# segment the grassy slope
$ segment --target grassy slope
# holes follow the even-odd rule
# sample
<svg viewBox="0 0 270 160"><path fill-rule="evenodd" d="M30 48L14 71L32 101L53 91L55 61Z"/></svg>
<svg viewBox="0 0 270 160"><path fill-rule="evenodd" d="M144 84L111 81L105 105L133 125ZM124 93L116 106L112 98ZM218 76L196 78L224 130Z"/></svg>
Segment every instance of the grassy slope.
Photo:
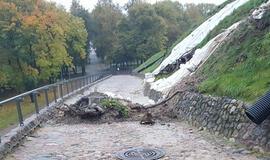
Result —
<svg viewBox="0 0 270 160"><path fill-rule="evenodd" d="M190 34L193 30L197 28L200 24L204 22L204 19L203 21L197 24L194 24L191 28L181 35L175 43L174 42L170 48L169 47L168 53L170 53L165 56L169 56L169 55L174 47ZM162 56L161 52L163 53L165 52L164 50L162 51L157 53L151 57L149 59L134 70L136 72L138 71L152 62L156 60L160 57ZM214 14L218 12L228 4L232 2L234 0L228 0L226 1L220 5L214 10L210 13L209 13L208 17L213 16ZM152 72L160 65L162 61L160 60L145 70L144 69L143 73L147 73Z"/></svg>
<svg viewBox="0 0 270 160"><path fill-rule="evenodd" d="M217 25L207 36L198 46L198 48L202 48L205 44L216 36L223 31L222 30L222 29L226 29L228 28L235 23L239 21L244 19L244 18L248 17L249 14L251 10L259 6L263 3L269 1L267 0L248 0L250 1L240 7L236 10L229 16L228 16Z"/></svg>
<svg viewBox="0 0 270 160"><path fill-rule="evenodd" d="M157 53L151 57L146 61L134 70L136 72L137 72L141 69L153 62L159 58L164 54L164 51L161 51ZM161 62L161 60L159 61L157 61L154 65L158 64L158 66Z"/></svg>
<svg viewBox="0 0 270 160"><path fill-rule="evenodd" d="M202 93L206 93L215 95L220 96L227 96L239 99L248 102L252 102L256 101L259 97L266 93L266 91L270 89L270 27L263 30L256 29L254 26L255 25L247 24L242 25L240 30L235 32L232 38L217 50L209 59L205 64L201 70L201 74L206 75L207 79L199 85L199 89ZM265 19L269 22L270 20L269 14ZM242 57L248 57L246 59Z"/></svg>

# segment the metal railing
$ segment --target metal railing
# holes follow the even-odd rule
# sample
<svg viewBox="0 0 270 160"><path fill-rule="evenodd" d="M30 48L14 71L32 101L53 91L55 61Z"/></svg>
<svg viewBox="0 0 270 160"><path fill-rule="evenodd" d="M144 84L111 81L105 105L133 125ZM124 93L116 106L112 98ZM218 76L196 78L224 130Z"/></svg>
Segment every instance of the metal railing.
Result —
<svg viewBox="0 0 270 160"><path fill-rule="evenodd" d="M24 118L22 113L21 102L25 101L24 100L24 97L28 96L32 96L34 105L35 107L35 114L39 115L39 110L41 106L39 104L37 97L41 92L44 92L45 97L45 102L46 102L44 107L52 105L53 103L57 103L59 101L63 100L73 94L83 89L87 86L110 75L109 72L105 72L99 74L89 75L68 80L66 80L49 85L44 86L27 92L21 94L8 99L4 100L0 102L0 113L3 106L3 105L8 103L11 102L16 102L16 107L18 115L19 125L22 126L24 125ZM53 100L51 103L49 100L48 90L53 90ZM65 88L65 92L63 92L63 88ZM1 134L0 136L0 144L1 142ZM58 97L57 95L58 92Z"/></svg>

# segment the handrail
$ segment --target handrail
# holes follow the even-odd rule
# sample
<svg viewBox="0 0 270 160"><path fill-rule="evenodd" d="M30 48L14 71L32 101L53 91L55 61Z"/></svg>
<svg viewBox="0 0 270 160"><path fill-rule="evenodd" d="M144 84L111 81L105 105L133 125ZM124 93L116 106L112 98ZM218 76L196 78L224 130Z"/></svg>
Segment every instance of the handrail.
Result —
<svg viewBox="0 0 270 160"><path fill-rule="evenodd" d="M69 80L64 80L60 82L57 82L53 84L48 85L34 89L30 91L28 91L24 93L18 95L7 99L2 101L0 101L0 106L1 106L6 103L16 100L17 98L24 97L34 92L37 92L41 90L46 90L46 89L54 87L67 82L72 82L74 81L83 79L87 77L93 77L91 76L101 75L99 74L92 74L94 75L89 75L81 77L74 78Z"/></svg>
<svg viewBox="0 0 270 160"><path fill-rule="evenodd" d="M24 125L24 121L22 112L21 107L21 102L25 101L24 100L24 97L29 96L31 96L31 99L34 104L35 109L35 113L34 114L38 115L39 113L39 105L37 95L38 97L39 93L43 92L45 96L45 106L49 106L53 104L53 102L57 103L58 100L62 100L65 98L67 98L77 92L80 91L86 87L92 85L101 80L102 80L107 77L112 75L122 73L121 69L121 72L117 71L113 72L112 70L106 70L101 73L89 75L81 77L65 80L37 88L15 96L2 101L0 101L0 113L2 107L3 109L3 105L12 101L16 102L16 108L18 113L18 117L19 125L22 126ZM53 100L49 101L49 92L48 94L49 89L53 89ZM57 97L57 88L59 93ZM1 134L0 136L0 145L1 143ZM126 71L128 70L122 70L125 72L130 73ZM62 90L65 88L67 90Z"/></svg>
<svg viewBox="0 0 270 160"><path fill-rule="evenodd" d="M23 102L25 96L32 96L33 101L35 109L35 114L39 115L39 108L37 96L39 93L44 92L45 96L45 106L50 106L53 102L57 103L58 99L62 100L81 90L90 85L110 75L109 72L104 72L102 73L96 74L75 78L69 80L65 80L41 87L26 92L10 98L2 101L0 103L0 111L4 104L14 101L16 102L16 106L18 114L18 118L20 126L24 126L24 121L22 112L21 107L21 102ZM53 94L54 100L52 101L50 102L48 97L48 91L49 89L53 89ZM66 88L65 93L63 92L64 87ZM59 93L57 97L57 88ZM0 136L0 144L1 142L1 134Z"/></svg>

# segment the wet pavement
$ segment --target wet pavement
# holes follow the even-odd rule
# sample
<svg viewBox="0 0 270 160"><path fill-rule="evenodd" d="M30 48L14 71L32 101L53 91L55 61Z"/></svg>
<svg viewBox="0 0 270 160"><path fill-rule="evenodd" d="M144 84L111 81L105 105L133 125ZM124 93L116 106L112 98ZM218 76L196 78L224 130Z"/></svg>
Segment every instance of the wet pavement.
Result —
<svg viewBox="0 0 270 160"><path fill-rule="evenodd" d="M154 101L143 95L143 79L140 78L135 76L127 75L116 75L118 76L113 76L110 78L97 84L90 89L92 91L97 91L103 93L104 93L115 98L117 98L129 100L133 102L134 103L138 103L144 105L150 104L154 104Z"/></svg>
<svg viewBox="0 0 270 160"><path fill-rule="evenodd" d="M236 147L231 145L226 142L222 142L209 133L190 127L188 124L179 122L171 123L158 123L152 126L148 126L140 125L139 122L120 122L122 123L90 124L66 125L48 125L41 128L31 136L27 137L24 143L13 153L6 158L6 160L83 160L87 159L92 160L116 160L115 153L123 149L127 149L133 147L148 147L161 149L166 152L166 156L160 159L167 160L216 160L228 160L232 159L243 160L251 160L258 159L243 148Z"/></svg>

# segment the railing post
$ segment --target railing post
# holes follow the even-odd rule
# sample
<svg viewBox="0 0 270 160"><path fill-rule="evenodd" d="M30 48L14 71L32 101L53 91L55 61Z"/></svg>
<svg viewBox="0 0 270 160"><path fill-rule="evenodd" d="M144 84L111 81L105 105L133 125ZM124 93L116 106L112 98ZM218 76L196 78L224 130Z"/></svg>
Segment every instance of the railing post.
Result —
<svg viewBox="0 0 270 160"><path fill-rule="evenodd" d="M57 102L56 90L56 86L53 86L53 91L55 103Z"/></svg>
<svg viewBox="0 0 270 160"><path fill-rule="evenodd" d="M60 88L60 96L63 101L63 84L61 82L59 86Z"/></svg>
<svg viewBox="0 0 270 160"><path fill-rule="evenodd" d="M75 91L74 90L73 85L73 81L72 80L70 81L71 87L71 92Z"/></svg>
<svg viewBox="0 0 270 160"><path fill-rule="evenodd" d="M82 88L83 84L83 78L80 78L79 80L80 88Z"/></svg>
<svg viewBox="0 0 270 160"><path fill-rule="evenodd" d="M49 89L47 88L44 89L45 95L46 105L48 108L49 105L48 92Z"/></svg>
<svg viewBox="0 0 270 160"><path fill-rule="evenodd" d="M39 114L39 109L37 99L37 94L38 96L39 92L33 92L33 96L35 105L36 114Z"/></svg>
<svg viewBox="0 0 270 160"><path fill-rule="evenodd" d="M21 109L20 102L24 101L23 100L23 99L24 98L20 97L16 99L16 104L18 115L19 122L20 126L23 126L24 125L23 121L23 117Z"/></svg>
<svg viewBox="0 0 270 160"><path fill-rule="evenodd" d="M78 80L75 80L75 90L79 88Z"/></svg>
<svg viewBox="0 0 270 160"><path fill-rule="evenodd" d="M84 87L84 78L85 77L81 78L81 88Z"/></svg>
<svg viewBox="0 0 270 160"><path fill-rule="evenodd" d="M67 94L68 95L69 94L69 90L68 81L66 81Z"/></svg>

